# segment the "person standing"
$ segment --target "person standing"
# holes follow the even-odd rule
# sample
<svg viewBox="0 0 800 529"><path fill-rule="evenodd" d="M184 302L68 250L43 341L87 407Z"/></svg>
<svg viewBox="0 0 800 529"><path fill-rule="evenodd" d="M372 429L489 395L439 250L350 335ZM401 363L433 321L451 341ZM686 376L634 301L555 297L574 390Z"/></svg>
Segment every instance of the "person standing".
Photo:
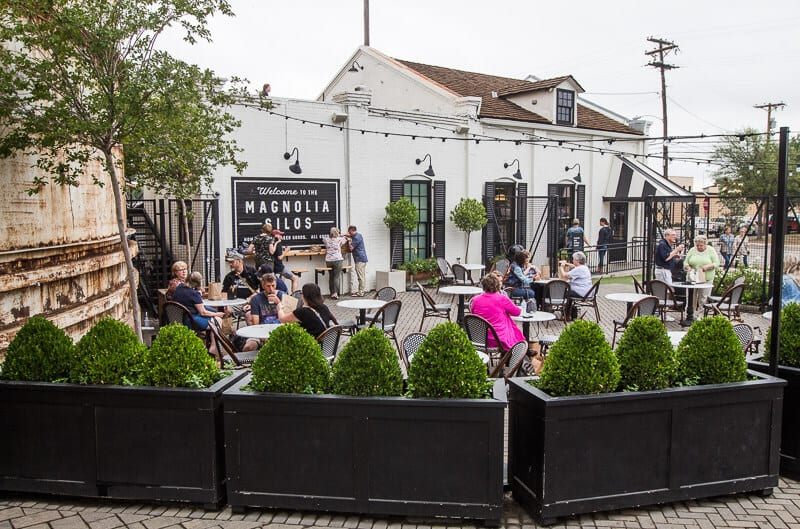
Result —
<svg viewBox="0 0 800 529"><path fill-rule="evenodd" d="M677 267L686 245L681 244L673 248L677 240L677 233L673 228L668 228L664 233L662 240L657 245L655 256L655 278L661 280L669 285L673 285L672 276L672 270Z"/></svg>
<svg viewBox="0 0 800 529"><path fill-rule="evenodd" d="M598 250L598 264L597 273L602 274L608 247L612 240L613 233L607 219L604 217L600 219L601 227L598 234L597 246Z"/></svg>
<svg viewBox="0 0 800 529"><path fill-rule="evenodd" d="M719 260L716 250L708 245L707 237L701 235L694 238L694 247L689 250L684 261L684 270L694 269L697 274L697 282L713 282L715 271L719 266ZM712 286L697 290L694 301L694 307L695 311L705 303L706 298L711 292Z"/></svg>
<svg viewBox="0 0 800 529"><path fill-rule="evenodd" d="M745 269L749 266L748 259L750 251L749 248L749 243L747 237L747 226L742 226L739 231L739 233L734 239L733 243L734 253L733 257L734 261L741 255Z"/></svg>
<svg viewBox="0 0 800 529"><path fill-rule="evenodd" d="M266 223L261 227L262 233L254 237L247 249L248 255L254 255L255 259L255 267L259 268L264 264L273 264L273 255L275 247L274 237L272 235L273 230L271 224Z"/></svg>
<svg viewBox="0 0 800 529"><path fill-rule="evenodd" d="M575 251L584 251L584 245L591 245L583 229L580 225L580 220L576 218L572 222L572 226L567 231L565 238L565 245L569 251L570 258Z"/></svg>
<svg viewBox="0 0 800 529"><path fill-rule="evenodd" d="M363 236L359 233L355 225L348 226L349 247L353 257L355 270L358 282L358 291L352 296L361 297L365 296L366 274L366 265L368 260L365 248Z"/></svg>
<svg viewBox="0 0 800 529"><path fill-rule="evenodd" d="M724 260L724 268L728 269L730 265L735 241L733 234L732 236L730 226L725 226L723 234L719 237L720 253Z"/></svg>
<svg viewBox="0 0 800 529"><path fill-rule="evenodd" d="M332 227L329 232L329 236L324 236L322 239L326 249L325 262L327 267L331 268L329 275L329 291L331 299L338 299L339 295L339 285L344 259L342 253L341 246L348 241L345 237L341 236L338 228Z"/></svg>

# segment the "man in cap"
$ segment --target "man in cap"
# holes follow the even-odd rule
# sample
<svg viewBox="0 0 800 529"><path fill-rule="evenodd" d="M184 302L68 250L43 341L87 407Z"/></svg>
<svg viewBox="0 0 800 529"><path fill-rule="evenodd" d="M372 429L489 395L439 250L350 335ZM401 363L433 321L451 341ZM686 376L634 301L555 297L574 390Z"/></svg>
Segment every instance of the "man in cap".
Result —
<svg viewBox="0 0 800 529"><path fill-rule="evenodd" d="M250 290L250 295L258 291L259 283L255 268L249 266L245 266L243 262L244 256L237 252L230 252L226 258L232 270L223 278L222 291L232 296L236 296L238 287L245 287Z"/></svg>
<svg viewBox="0 0 800 529"><path fill-rule="evenodd" d="M297 276L285 268L284 261L284 253L290 249L289 247L284 245L283 238L284 232L277 229L271 230L271 235L273 239L272 252L274 267L274 272L277 277L287 279L292 282L291 291L292 293L298 289L298 280Z"/></svg>

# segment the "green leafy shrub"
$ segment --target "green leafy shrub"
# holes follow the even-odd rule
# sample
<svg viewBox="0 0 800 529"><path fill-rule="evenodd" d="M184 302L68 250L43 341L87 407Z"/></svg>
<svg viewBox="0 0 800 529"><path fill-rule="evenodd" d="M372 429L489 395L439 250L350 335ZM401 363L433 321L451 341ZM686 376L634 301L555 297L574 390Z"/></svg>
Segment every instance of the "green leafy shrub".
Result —
<svg viewBox="0 0 800 529"><path fill-rule="evenodd" d="M711 384L736 382L745 380L747 367L741 344L733 330L731 323L722 315L700 319L694 322L678 347L677 351L678 375L679 380L687 380L696 379L698 384Z"/></svg>
<svg viewBox="0 0 800 529"><path fill-rule="evenodd" d="M8 380L51 382L68 377L71 365L74 359L74 344L64 331L42 316L34 316L25 323L7 349L4 362L0 368L0 378Z"/></svg>
<svg viewBox="0 0 800 529"><path fill-rule="evenodd" d="M431 258L426 259L419 259L403 262L397 268L401 270L405 270L408 274L414 275L427 273L434 274L438 273L438 265L435 259Z"/></svg>
<svg viewBox="0 0 800 529"><path fill-rule="evenodd" d="M486 398L489 394L492 383L488 381L486 368L466 334L457 323L447 322L435 326L429 333L415 354L408 371L408 395L417 398Z"/></svg>
<svg viewBox="0 0 800 529"><path fill-rule="evenodd" d="M741 303L755 305L760 304L765 297L763 290L764 286L762 280L763 271L755 267L746 268L741 266L737 268L730 267L723 281L724 270L717 268L713 283L712 295L720 296L732 285L735 280L741 276L745 276L745 288L742 294Z"/></svg>
<svg viewBox="0 0 800 529"><path fill-rule="evenodd" d="M676 364L675 352L663 323L656 316L642 316L633 319L628 325L622 336L615 352L620 363L620 388L629 389L635 388L641 391L663 389L671 386L674 379Z"/></svg>
<svg viewBox="0 0 800 529"><path fill-rule="evenodd" d="M297 323L288 323L280 326L271 333L269 338L261 349L253 365L251 387L257 391L288 393L323 393L328 390L330 383L330 367L322 352L321 347L316 340Z"/></svg>
<svg viewBox="0 0 800 529"><path fill-rule="evenodd" d="M534 381L535 385L552 396L585 395L612 392L616 390L620 380L620 367L616 356L608 343L600 326L594 322L579 320L566 327L558 339L550 348L538 382Z"/></svg>
<svg viewBox="0 0 800 529"><path fill-rule="evenodd" d="M135 379L141 366L143 354L146 349L132 329L127 325L110 317L104 317L93 326L77 343L75 353L76 360L70 371L70 382L82 384L131 384Z"/></svg>
<svg viewBox="0 0 800 529"><path fill-rule="evenodd" d="M179 323L173 323L160 329L151 347L144 355L143 367L140 379L140 384L161 387L182 387L201 388L208 387L221 378L214 359L210 356L203 341L189 328Z"/></svg>
<svg viewBox="0 0 800 529"><path fill-rule="evenodd" d="M403 387L402 374L398 361L397 353L392 346L390 341L381 330L371 327L358 332L344 347L334 363L332 373L332 389L335 394L362 396L398 396L402 394Z"/></svg>
<svg viewBox="0 0 800 529"><path fill-rule="evenodd" d="M778 354L778 363L785 366L794 367L800 367L800 304L794 303L789 303L782 309L780 318L780 346ZM770 362L771 340L771 333L767 333L767 336L765 344L766 350L764 358L764 362Z"/></svg>

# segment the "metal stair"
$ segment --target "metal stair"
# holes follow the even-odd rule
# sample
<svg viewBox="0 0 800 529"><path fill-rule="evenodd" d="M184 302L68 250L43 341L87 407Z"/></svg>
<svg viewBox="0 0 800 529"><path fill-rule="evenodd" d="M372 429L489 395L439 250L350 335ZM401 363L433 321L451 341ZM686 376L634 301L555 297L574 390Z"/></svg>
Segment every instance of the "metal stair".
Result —
<svg viewBox="0 0 800 529"><path fill-rule="evenodd" d="M135 234L130 237L138 242L139 253L134 260L134 265L139 273L138 301L143 308L156 318L158 314L158 289L167 286L170 277L169 264L173 262L173 256L164 243L162 236L156 225L143 207L139 207L135 204L129 204L127 211L128 227L136 230Z"/></svg>

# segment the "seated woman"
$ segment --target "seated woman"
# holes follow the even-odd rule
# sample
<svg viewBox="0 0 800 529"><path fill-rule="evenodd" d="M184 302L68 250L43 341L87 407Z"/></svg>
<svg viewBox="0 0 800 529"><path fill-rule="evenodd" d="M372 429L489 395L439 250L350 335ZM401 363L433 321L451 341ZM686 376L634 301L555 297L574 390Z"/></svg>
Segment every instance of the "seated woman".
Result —
<svg viewBox="0 0 800 529"><path fill-rule="evenodd" d="M188 266L186 262L182 261L175 261L171 267L171 271L173 276L170 280L168 286L165 296L167 301L172 301L175 291L179 285L186 281L188 274Z"/></svg>
<svg viewBox="0 0 800 529"><path fill-rule="evenodd" d="M508 271L508 278L506 279L505 286L513 287L511 295L514 298L521 298L528 299L535 298L535 293L532 289L533 281L542 277L536 272L531 273L532 269L530 262L531 255L528 251L524 250L516 253Z"/></svg>
<svg viewBox="0 0 800 529"><path fill-rule="evenodd" d="M222 319L224 313L211 310L203 304L201 290L203 281L202 276L199 272L194 272L189 275L186 281L178 285L173 296L172 301L179 303L185 307L191 314L197 328L204 330L208 328L209 324L213 319L217 329L221 329ZM217 350L215 340L210 340L208 343L209 352L213 355L217 355Z"/></svg>
<svg viewBox="0 0 800 529"><path fill-rule="evenodd" d="M782 308L791 303L800 303L800 260L797 256L789 255L784 258L781 299Z"/></svg>
<svg viewBox="0 0 800 529"><path fill-rule="evenodd" d="M339 324L336 319L325 304L319 286L313 283L306 283L302 288L302 294L303 302L302 306L297 308L292 311L285 310L282 303L278 303L277 307L278 313L278 317L281 323L294 322L299 322L302 327L310 334L316 338L330 326Z"/></svg>
<svg viewBox="0 0 800 529"><path fill-rule="evenodd" d="M508 298L500 293L501 283L497 275L489 274L480 281L484 292L471 300L471 312L487 320L494 328L500 340L503 349L508 350L515 344L525 338L521 330L510 317L520 315L521 309ZM488 347L497 347L494 337L490 335L487 342Z"/></svg>

